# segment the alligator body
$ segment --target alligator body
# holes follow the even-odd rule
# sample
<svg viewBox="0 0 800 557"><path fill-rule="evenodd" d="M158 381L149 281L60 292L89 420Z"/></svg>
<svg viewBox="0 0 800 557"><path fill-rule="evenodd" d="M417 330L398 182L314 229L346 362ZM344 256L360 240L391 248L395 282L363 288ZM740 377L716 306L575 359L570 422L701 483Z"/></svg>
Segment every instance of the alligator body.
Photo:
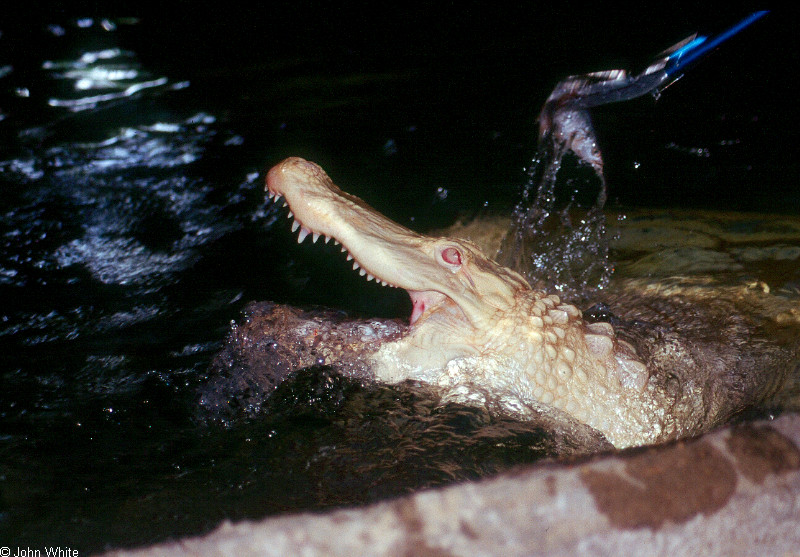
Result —
<svg viewBox="0 0 800 557"><path fill-rule="evenodd" d="M531 288L522 276L485 256L477 245L462 239L423 236L389 220L361 200L340 190L318 165L298 158L289 158L271 169L266 180L270 198L286 200L302 239L309 235L337 241L366 279L407 290L414 305L409 325L378 320L355 322L328 314L312 316L280 305L260 309L257 322L236 333L216 365L240 383L233 389L269 395L269 391L292 371L319 364L330 366L345 375L392 383L410 380L429 384L447 400L482 405L525 418L547 412L597 429L616 447L653 443L699 434L776 395L798 361L796 337L795 318L782 322L752 317L776 312L775 308L763 309L763 292L756 289L715 290L713 296L701 288L682 287L682 291L640 288L630 281L605 297L606 304L585 312L553 295ZM245 375L232 372L237 360L250 359Z"/></svg>

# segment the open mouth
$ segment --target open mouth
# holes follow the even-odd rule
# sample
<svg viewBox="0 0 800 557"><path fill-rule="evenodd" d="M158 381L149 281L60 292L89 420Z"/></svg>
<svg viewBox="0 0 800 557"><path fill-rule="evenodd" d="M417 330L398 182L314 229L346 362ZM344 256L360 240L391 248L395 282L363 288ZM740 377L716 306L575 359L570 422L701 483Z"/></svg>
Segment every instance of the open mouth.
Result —
<svg viewBox="0 0 800 557"><path fill-rule="evenodd" d="M322 237L327 245L332 239L334 244L340 246L341 252L346 254L346 261L353 261L352 268L368 281L374 281L384 286L395 288L399 287L384 279L369 272L348 250L336 237L318 232L303 224L291 210L291 206L281 193L268 189L268 195L272 202L288 207L287 217L292 219L292 232L299 231L297 241L301 243L310 236L314 244ZM416 324L426 312L441 305L447 298L444 294L434 291L421 291L407 290L412 302L412 311L409 320L410 325ZM452 258L460 258L460 254L448 253Z"/></svg>
<svg viewBox="0 0 800 557"><path fill-rule="evenodd" d="M271 169L267 176L266 189L271 202L288 206L288 217L292 219L292 232L298 232L298 244L310 237L315 244L322 237L326 244L333 240L352 263L352 268L368 280L386 286L405 289L409 293L413 307L409 323L413 325L450 299L442 292L415 287L428 283L419 279L419 269L425 265L422 256L402 247L405 243L417 245L422 237L389 220L357 198L338 189L317 165L301 159L289 159ZM455 246L442 250L441 258L444 265L461 266L461 255ZM353 252L361 252L360 257Z"/></svg>

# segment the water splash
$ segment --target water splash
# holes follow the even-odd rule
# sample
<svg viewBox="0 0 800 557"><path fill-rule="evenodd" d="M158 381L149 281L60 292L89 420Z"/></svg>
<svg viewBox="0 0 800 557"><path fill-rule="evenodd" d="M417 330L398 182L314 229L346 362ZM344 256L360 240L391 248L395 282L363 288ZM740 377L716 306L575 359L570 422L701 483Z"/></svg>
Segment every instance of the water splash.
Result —
<svg viewBox="0 0 800 557"><path fill-rule="evenodd" d="M541 287L545 284L576 302L586 301L591 294L607 286L613 269L608 257L609 245L603 208L607 197L602 158L588 109L602 105L630 100L651 93L657 96L698 59L766 14L764 10L754 13L714 38L692 35L659 54L642 73L633 75L622 68L571 76L557 83L539 114L539 149L530 167L522 201L514 211L512 227L501 245L497 260L523 274L533 286ZM559 178L565 173L562 164L569 153L577 157L580 167L592 169L593 178ZM689 151L696 156L708 156L703 150Z"/></svg>
<svg viewBox="0 0 800 557"><path fill-rule="evenodd" d="M586 163L570 154L571 148L556 141L544 140L540 146L527 171L528 179L522 193L522 198L513 213L511 228L504 238L497 256L499 262L518 271L535 287L547 287L576 302L588 299L592 294L608 285L614 267L609 260L609 240L605 215L603 209L607 196L606 183L600 167Z"/></svg>

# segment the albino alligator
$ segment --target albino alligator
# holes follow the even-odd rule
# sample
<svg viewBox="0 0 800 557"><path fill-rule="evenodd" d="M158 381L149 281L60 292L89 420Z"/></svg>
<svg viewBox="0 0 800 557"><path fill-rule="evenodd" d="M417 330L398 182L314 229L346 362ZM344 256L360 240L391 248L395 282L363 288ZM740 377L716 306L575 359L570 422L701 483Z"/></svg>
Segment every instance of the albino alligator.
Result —
<svg viewBox="0 0 800 557"><path fill-rule="evenodd" d="M610 311L594 309L585 319L580 309L532 287L517 273L485 257L477 245L462 239L425 237L389 220L358 198L341 191L317 164L292 157L271 168L266 179L270 198L286 200L301 242L308 235L340 243L357 269L370 280L407 290L414 305L409 326L379 321L348 321L330 315L314 317L284 306L270 306L231 341L236 353L227 355L227 368L235 358L250 358L250 367L263 369L255 380L266 393L292 370L323 363L345 374L391 383L413 380L433 385L450 400L491 406L524 417L540 413L545 406L600 431L617 448L695 435L776 394L798 360L797 343L767 340L781 336L779 324L749 318L739 305L758 306L759 290L733 300L706 300L701 311L690 297L638 291L635 298L623 292L609 301ZM267 347L253 345L258 331L266 329ZM238 388L254 388L252 377ZM796 338L796 329L782 335Z"/></svg>

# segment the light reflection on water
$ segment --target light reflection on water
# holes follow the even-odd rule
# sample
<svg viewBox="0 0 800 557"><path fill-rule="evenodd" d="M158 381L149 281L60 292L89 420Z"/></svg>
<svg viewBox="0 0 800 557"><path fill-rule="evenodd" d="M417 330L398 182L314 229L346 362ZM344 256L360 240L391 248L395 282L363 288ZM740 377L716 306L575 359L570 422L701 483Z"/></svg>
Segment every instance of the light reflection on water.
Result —
<svg viewBox="0 0 800 557"><path fill-rule="evenodd" d="M64 108L72 112L95 109L106 103L123 99L148 90L155 90L168 86L174 90L190 86L187 82L170 84L166 77L154 77L140 67L136 59L135 53L115 47L105 49L82 52L77 58L64 60L45 60L41 66L54 80L64 80L71 85L72 93L59 97L50 97L47 102L50 106ZM117 30L117 24L105 18L96 27L110 33ZM92 19L79 19L74 23L78 28L85 29L93 27L95 23ZM62 26L50 26L51 33L60 38L68 34ZM93 94L94 90L103 92Z"/></svg>

